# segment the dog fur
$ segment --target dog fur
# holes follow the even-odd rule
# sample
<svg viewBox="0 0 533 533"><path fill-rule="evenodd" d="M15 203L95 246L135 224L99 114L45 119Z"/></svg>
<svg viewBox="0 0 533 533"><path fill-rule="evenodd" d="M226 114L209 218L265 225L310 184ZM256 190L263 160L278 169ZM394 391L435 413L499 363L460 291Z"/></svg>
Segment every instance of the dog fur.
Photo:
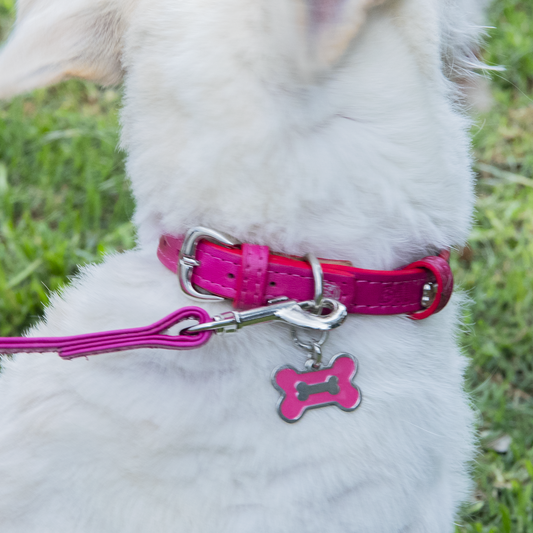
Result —
<svg viewBox="0 0 533 533"><path fill-rule="evenodd" d="M350 260L358 267L394 269L438 250L463 244L469 232L473 200L467 121L457 108L451 68L468 68L470 49L477 35L478 3L465 0L88 0L20 0L16 28L0 55L0 97L4 98L75 75L109 84L124 78L122 141L135 200L139 245L136 250L107 257L103 264L88 267L61 295L55 295L44 319L29 335L68 335L146 325L191 302L181 293L176 277L159 264L154 251L162 233L180 234L196 224L212 227L281 252ZM333 408L314 410L293 426L280 421L275 409L278 394L269 383L272 369L281 364L303 365L306 355L292 345L286 329L265 324L213 341L195 352L137 350L65 362L53 354L23 354L3 360L0 393L0 530L4 533L291 533L451 533L458 506L470 489L468 465L473 455L473 415L462 384L466 361L456 343L460 296L456 294L444 311L419 323L404 317L351 316L326 344L326 358L344 350L357 356L363 403L353 414ZM228 303L204 305L213 315L228 310Z"/></svg>

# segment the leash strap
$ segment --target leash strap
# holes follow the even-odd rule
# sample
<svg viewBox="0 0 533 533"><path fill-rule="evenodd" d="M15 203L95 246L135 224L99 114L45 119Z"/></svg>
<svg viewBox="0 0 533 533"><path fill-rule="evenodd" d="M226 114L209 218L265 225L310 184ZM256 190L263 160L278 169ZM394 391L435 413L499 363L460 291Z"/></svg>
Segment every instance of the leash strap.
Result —
<svg viewBox="0 0 533 533"><path fill-rule="evenodd" d="M185 307L174 312L163 319L149 326L136 328L87 334L65 337L23 338L0 338L0 353L30 353L57 352L61 358L68 360L80 357L105 353L121 351L137 348L160 348L176 350L185 350L198 348L209 341L213 331L204 331L194 335L188 335L180 334L176 336L164 334L166 330L186 320L192 319L202 323L209 322L211 318L205 310L197 307Z"/></svg>
<svg viewBox="0 0 533 533"><path fill-rule="evenodd" d="M373 315L389 315L407 313L414 319L423 319L441 310L450 299L453 289L453 275L448 262L450 252L444 251L438 256L426 257L399 270L389 271L368 270L356 268L346 262L320 259L324 277L324 296L337 300L346 306L349 313ZM285 296L292 300L303 301L312 299L314 294L314 280L312 268L305 258L280 255L270 252L267 247L247 244L231 248L203 239L197 245L195 259L199 264L193 270L191 283L211 294L233 300L235 308L247 308L266 304L270 301ZM160 238L158 256L162 264L173 272L177 272L180 251L184 238L166 235ZM422 301L426 284L433 284L436 288L429 306L424 306Z"/></svg>

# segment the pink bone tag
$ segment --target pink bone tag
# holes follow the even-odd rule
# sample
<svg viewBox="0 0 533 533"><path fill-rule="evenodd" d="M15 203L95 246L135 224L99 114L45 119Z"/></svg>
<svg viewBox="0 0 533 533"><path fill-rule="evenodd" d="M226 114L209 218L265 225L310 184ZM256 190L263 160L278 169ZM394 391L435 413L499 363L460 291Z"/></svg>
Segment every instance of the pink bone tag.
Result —
<svg viewBox="0 0 533 533"><path fill-rule="evenodd" d="M281 418L287 422L293 423L299 420L308 409L334 405L345 411L353 411L358 407L361 401L361 393L358 387L351 382L357 371L357 363L354 357L346 353L340 353L333 357L328 366L320 370L313 370L300 372L290 365L283 366L274 371L272 381L275 388L280 391L282 395L278 403L278 412Z"/></svg>

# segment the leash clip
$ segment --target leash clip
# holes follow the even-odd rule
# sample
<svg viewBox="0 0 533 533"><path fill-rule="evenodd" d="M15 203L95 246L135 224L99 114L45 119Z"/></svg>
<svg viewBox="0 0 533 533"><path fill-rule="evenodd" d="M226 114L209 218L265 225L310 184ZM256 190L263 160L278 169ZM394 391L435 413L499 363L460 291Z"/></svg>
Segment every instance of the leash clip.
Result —
<svg viewBox="0 0 533 533"><path fill-rule="evenodd" d="M265 322L280 321L292 326L323 332L327 332L340 326L344 321L347 315L347 310L345 305L333 299L325 298L322 301L322 307L331 311L324 315L317 315L312 312L315 307L315 300L300 302L293 300L278 301L270 305L240 312L234 311L224 313L214 317L212 322L202 323L182 330L180 334L194 334L206 331L213 331L217 333L231 333L248 326Z"/></svg>

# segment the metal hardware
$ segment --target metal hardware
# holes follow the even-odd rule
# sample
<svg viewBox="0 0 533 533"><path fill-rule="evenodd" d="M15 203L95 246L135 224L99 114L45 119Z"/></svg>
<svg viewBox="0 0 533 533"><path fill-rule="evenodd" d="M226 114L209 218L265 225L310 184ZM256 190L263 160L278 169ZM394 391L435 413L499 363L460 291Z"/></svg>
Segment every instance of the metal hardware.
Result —
<svg viewBox="0 0 533 533"><path fill-rule="evenodd" d="M327 334L317 341L311 344L310 356L305 363L305 367L309 369L318 370L322 368L322 346L327 339L328 334Z"/></svg>
<svg viewBox="0 0 533 533"><path fill-rule="evenodd" d="M293 300L285 301L271 305L240 312L233 311L214 317L212 322L199 324L185 329L180 334L193 334L205 331L213 331L217 333L227 333L234 332L246 326L273 321L280 321L296 327L325 332L340 326L347 316L346 306L335 300L323 298L323 307L331 311L326 315L316 315L311 312L315 305L314 301L297 302Z"/></svg>
<svg viewBox="0 0 533 533"><path fill-rule="evenodd" d="M328 335L328 331L322 331L320 338L309 342L304 342L299 338L296 327L294 325L291 329L291 336L296 346L310 352L309 358L306 362L306 367L317 370L321 368L322 354L322 345L327 341ZM324 297L323 293L324 285L324 274L320 263L314 254L308 253L305 257L311 266L314 280L314 305L311 311L319 317L324 305Z"/></svg>
<svg viewBox="0 0 533 533"><path fill-rule="evenodd" d="M195 258L197 246L200 240L205 239L215 243L230 246L236 246L241 244L238 240L225 233L199 226L190 229L186 234L179 253L178 270L178 276L181 287L184 293L195 300L200 300L204 302L214 302L223 301L224 298L209 294L204 294L197 291L192 284L192 276L194 267L200 266L200 262Z"/></svg>
<svg viewBox="0 0 533 533"><path fill-rule="evenodd" d="M290 300L287 296L281 296L268 300L267 303L268 305L277 304L277 303L286 302Z"/></svg>
<svg viewBox="0 0 533 533"><path fill-rule="evenodd" d="M323 298L324 282L324 276L323 271L321 265L318 260L314 254L308 253L305 257L311 266L314 280L314 310L317 314L321 311L322 307Z"/></svg>
<svg viewBox="0 0 533 533"><path fill-rule="evenodd" d="M297 334L296 328L292 327L291 330L291 335L294 343L297 347L309 352L308 359L305 363L306 368L318 370L322 367L322 347L328 339L329 333L328 331L324 331L317 340L312 340L308 343L301 341Z"/></svg>
<svg viewBox="0 0 533 533"><path fill-rule="evenodd" d="M423 294L421 300L421 306L424 308L428 308L434 303L436 296L437 292L438 284L434 282L429 282L423 285Z"/></svg>
<svg viewBox="0 0 533 533"><path fill-rule="evenodd" d="M299 382L296 387L296 389L298 392L297 400L304 402L308 400L311 395L320 393L327 392L332 395L336 395L340 393L339 381L337 376L330 376L327 381L310 385L304 382Z"/></svg>
<svg viewBox="0 0 533 533"><path fill-rule="evenodd" d="M298 336L295 327L291 328L291 333L294 344L298 347L310 353L310 357L314 358L315 355L321 358L321 347L324 345L328 338L329 332L327 331L322 331L320 336L318 339L307 342L302 341Z"/></svg>

